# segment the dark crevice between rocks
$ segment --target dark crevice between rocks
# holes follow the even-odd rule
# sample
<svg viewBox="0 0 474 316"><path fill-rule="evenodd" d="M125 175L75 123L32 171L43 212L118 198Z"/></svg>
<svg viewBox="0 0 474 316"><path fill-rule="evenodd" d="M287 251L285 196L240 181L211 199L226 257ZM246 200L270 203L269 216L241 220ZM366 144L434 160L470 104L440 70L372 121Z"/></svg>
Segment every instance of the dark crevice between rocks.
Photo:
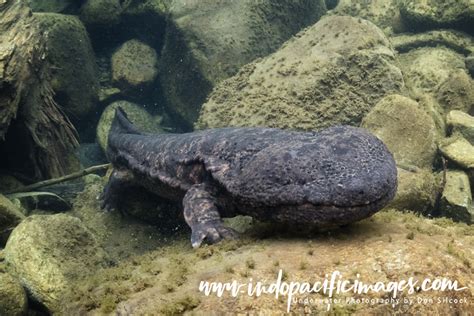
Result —
<svg viewBox="0 0 474 316"><path fill-rule="evenodd" d="M0 154L0 164L4 170L8 170L9 174L22 175L22 180L29 180L28 182L33 182L36 175L35 167L31 162L31 156L36 154L32 148L32 141L27 129L22 120L16 119L11 122L11 123L5 136L5 140L0 143Z"/></svg>
<svg viewBox="0 0 474 316"><path fill-rule="evenodd" d="M33 298L29 292L28 294L28 315L31 316L48 316L52 315L45 306Z"/></svg>
<svg viewBox="0 0 474 316"><path fill-rule="evenodd" d="M153 48L158 52L160 52L162 47L166 24L166 19L162 16L152 12L146 12L142 14L131 15L131 14L124 13L122 15L118 25L111 27L102 26L98 25L94 26L89 25L87 28L94 50L98 56L104 53L109 53L128 40L137 39L147 44Z"/></svg>
<svg viewBox="0 0 474 316"><path fill-rule="evenodd" d="M440 46L444 46L462 55L467 56L471 54L471 50L466 48L463 46L458 46L454 44L449 43L442 39L436 39L428 39L425 41L415 41L411 43L406 43L408 44L398 46L395 48L398 53L406 53L414 49L430 47L435 48Z"/></svg>
<svg viewBox="0 0 474 316"><path fill-rule="evenodd" d="M167 94L176 100L166 100L165 105L171 119L175 122L175 126L179 126L181 131L185 132L192 131L194 123L198 118L201 105L205 102L213 87L212 83L205 79L199 69L194 69L198 63L192 59L191 49L187 45L184 36L180 30L170 18L167 25L168 32L164 42L164 46L168 46L168 50L176 52L176 54L163 56L162 54L160 61L160 69L158 77L168 68L161 65L175 65L174 71L176 71L176 75L172 77L177 80L173 82L161 81L160 88L156 92L167 90ZM175 103L181 103L176 108ZM183 109L185 103L188 108Z"/></svg>
<svg viewBox="0 0 474 316"><path fill-rule="evenodd" d="M416 18L412 18L407 12L404 12L404 7L400 8L402 22L407 28L406 30L409 32L416 33L425 32L434 30L449 29L453 29L461 31L466 33L474 37L474 29L472 21L472 17L468 16L467 14L458 18L458 20L453 22L437 22L429 20L425 18L420 17Z"/></svg>

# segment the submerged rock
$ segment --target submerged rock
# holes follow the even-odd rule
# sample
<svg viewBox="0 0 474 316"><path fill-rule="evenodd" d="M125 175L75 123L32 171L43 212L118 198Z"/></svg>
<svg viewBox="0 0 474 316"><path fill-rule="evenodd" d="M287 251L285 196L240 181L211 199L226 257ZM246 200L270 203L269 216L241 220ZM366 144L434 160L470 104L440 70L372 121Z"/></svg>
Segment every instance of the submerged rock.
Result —
<svg viewBox="0 0 474 316"><path fill-rule="evenodd" d="M160 65L160 81L171 110L175 112L190 125L197 119L200 107L213 87L224 79L234 75L240 67L259 57L265 56L274 51L285 41L303 28L316 22L326 11L324 0L285 0L279 1L265 0L257 1L251 0L233 1L229 0L219 1L210 0L200 1L174 0L169 5L169 22L166 28L165 40Z"/></svg>
<svg viewBox="0 0 474 316"><path fill-rule="evenodd" d="M111 27L119 23L122 11L121 2L120 0L87 0L82 6L80 10L80 17L83 22L88 26L99 26L104 25L108 27Z"/></svg>
<svg viewBox="0 0 474 316"><path fill-rule="evenodd" d="M465 69L464 57L460 54L445 47L440 47L435 48L427 47L415 49L399 55L400 66L404 75L405 83L411 98L417 101L433 118L441 136L445 134L445 112L451 110L451 106L442 100L444 93L440 93L441 87L446 83L446 88L450 85L462 85L454 91L446 91L448 96L460 98L456 100L461 100L469 95L464 93L468 87L463 83L449 83L448 80L452 80L457 73ZM447 105L447 109L442 107ZM459 105L459 101L455 102Z"/></svg>
<svg viewBox="0 0 474 316"><path fill-rule="evenodd" d="M362 122L362 126L370 131L384 142L392 153L397 163L402 165L415 166L421 168L431 168L437 150L436 141L437 137L435 124L430 116L424 112L418 103L406 97L399 95L391 95L382 99L367 115Z"/></svg>
<svg viewBox="0 0 474 316"><path fill-rule="evenodd" d="M121 107L125 112L130 120L139 127L142 131L149 132L163 132L160 126L161 118L157 116L155 117L151 116L144 108L136 104L126 101L116 101L105 108L97 126L97 141L104 153L107 145L108 135L112 122L117 107Z"/></svg>
<svg viewBox="0 0 474 316"><path fill-rule="evenodd" d="M96 104L98 100L98 74L94 55L88 34L80 20L74 16L52 13L36 13L35 15L40 22L42 30L47 34L47 42L48 52L46 56L51 65L52 75L52 87L55 92L55 99L65 110L73 120L77 120L88 114L96 108Z"/></svg>
<svg viewBox="0 0 474 316"><path fill-rule="evenodd" d="M18 316L27 315L27 305L28 307L27 297L25 291L18 280L16 279L8 273L0 270L0 315L11 316Z"/></svg>
<svg viewBox="0 0 474 316"><path fill-rule="evenodd" d="M455 110L449 112L446 118L447 125L452 128L452 134L458 133L461 135L473 145L474 145L474 117L464 112Z"/></svg>
<svg viewBox="0 0 474 316"><path fill-rule="evenodd" d="M446 113L452 110L460 110L466 112L474 111L474 82L464 69L460 69L452 72L449 76L440 86L437 94L437 98L441 106Z"/></svg>
<svg viewBox="0 0 474 316"><path fill-rule="evenodd" d="M435 177L431 171L427 169L409 170L398 168L398 182L397 193L393 201L389 203L388 208L393 208L401 211L408 210L415 211L425 215L432 209L435 204L437 195L439 190L438 184Z"/></svg>
<svg viewBox="0 0 474 316"><path fill-rule="evenodd" d="M474 207L472 203L472 195L468 176L464 171L454 170L448 170L446 173L446 181L442 195L440 208L441 208L442 215L452 219L456 221L460 221L468 223L472 222L474 218Z"/></svg>
<svg viewBox="0 0 474 316"><path fill-rule="evenodd" d="M63 297L80 279L87 276L108 264L108 260L106 254L97 244L96 240L89 230L84 227L80 220L65 214L55 215L33 215L24 220L12 233L5 248L5 260L13 275L17 276L23 285L32 296L36 300L42 304L52 313L59 312L64 304Z"/></svg>
<svg viewBox="0 0 474 316"><path fill-rule="evenodd" d="M4 245L5 242L13 228L17 226L25 217L18 205L13 204L8 198L7 199L4 195L0 194L0 246Z"/></svg>
<svg viewBox="0 0 474 316"><path fill-rule="evenodd" d="M265 58L244 66L237 75L224 81L216 87L203 107L196 128L232 126L262 126L311 130L336 124L359 125L362 118L385 95L396 92L403 87L402 75L395 62L394 54L387 39L377 27L368 21L345 16L331 16L325 18L287 42L275 53Z"/></svg>
<svg viewBox="0 0 474 316"><path fill-rule="evenodd" d="M472 26L474 22L474 7L471 0L419 0L417 1L407 1L401 2L400 11L402 17L405 23L411 28L417 31L436 28L456 28L472 32Z"/></svg>
<svg viewBox="0 0 474 316"><path fill-rule="evenodd" d="M157 75L157 71L158 59L156 51L152 48L144 43L137 40L131 40L124 43L112 56L112 81L123 90L128 90L128 91L136 89L136 93L142 93L143 89L150 85L155 79Z"/></svg>
<svg viewBox="0 0 474 316"><path fill-rule="evenodd" d="M464 138L458 135L456 135L445 139L440 143L439 148L444 156L458 164L464 168L470 169L474 168L474 146L471 144Z"/></svg>

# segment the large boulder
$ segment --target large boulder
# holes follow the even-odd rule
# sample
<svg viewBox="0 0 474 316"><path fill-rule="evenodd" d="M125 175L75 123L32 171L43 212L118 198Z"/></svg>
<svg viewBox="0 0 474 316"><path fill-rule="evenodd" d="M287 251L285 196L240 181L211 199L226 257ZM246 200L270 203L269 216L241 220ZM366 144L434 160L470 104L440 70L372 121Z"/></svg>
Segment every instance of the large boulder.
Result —
<svg viewBox="0 0 474 316"><path fill-rule="evenodd" d="M93 50L87 33L83 25L79 19L73 16L53 13L36 13L35 15L40 22L43 32L47 33L47 42L48 52L46 56L51 65L52 73L52 87L55 92L55 99L62 106L72 119L77 119L82 118L95 109L98 98L98 74Z"/></svg>
<svg viewBox="0 0 474 316"><path fill-rule="evenodd" d="M401 1L400 13L404 21L411 29L418 30L423 30L437 28L456 28L473 33L472 26L474 23L474 7L472 4L472 0L417 0L415 1Z"/></svg>
<svg viewBox="0 0 474 316"><path fill-rule="evenodd" d="M448 82L459 76L464 77L461 72L465 72L464 56L446 47L438 46L440 47L426 47L414 49L399 55L400 64L408 91L411 98L418 101L423 108L432 116L441 135L445 133L445 125L444 120L446 112L452 109L456 109L461 104L463 99L470 103L473 101L468 101L471 97L468 90L472 88L471 84L466 79L459 82ZM447 104L447 100L444 96L456 98L455 104ZM456 86L460 86L451 91L449 90L449 86Z"/></svg>
<svg viewBox="0 0 474 316"><path fill-rule="evenodd" d="M391 95L382 99L367 115L362 122L362 126L366 128L382 140L393 154L398 165L415 166L421 168L431 168L437 149L436 139L437 141L436 127L431 117L422 109L418 103L406 97L399 95Z"/></svg>
<svg viewBox="0 0 474 316"><path fill-rule="evenodd" d="M108 259L103 249L99 247L93 235L82 223L79 219L65 214L55 215L33 215L24 220L12 233L5 248L5 260L11 273L19 278L22 285L26 288L33 298L42 304L52 313L59 312L64 303L62 298L74 285L77 281L108 265Z"/></svg>
<svg viewBox="0 0 474 316"><path fill-rule="evenodd" d="M19 206L14 204L7 198L4 195L0 194L0 247L4 245L11 231L15 227L26 217L22 212Z"/></svg>
<svg viewBox="0 0 474 316"><path fill-rule="evenodd" d="M145 132L151 132L158 133L163 131L160 126L161 118L158 116L154 117L147 112L144 108L136 104L126 101L116 101L105 108L98 123L96 132L97 142L105 153L107 147L108 135L115 113L115 109L120 106L125 112L130 120L140 129Z"/></svg>
<svg viewBox="0 0 474 316"><path fill-rule="evenodd" d="M308 1L304 0L284 0L280 1L264 0L258 1L250 0L234 1L230 0L218 1L211 0L201 1L173 0L169 7L169 22L166 29L165 41L163 49L160 75L163 91L171 108L190 125L197 119L200 107L213 87L222 80L235 74L241 66L274 51L284 42L303 28L316 22L327 11L323 0Z"/></svg>
<svg viewBox="0 0 474 316"><path fill-rule="evenodd" d="M11 316L18 316L27 315L27 308L28 304L27 300L27 296L24 289L18 280L9 274L5 272L0 268L0 315Z"/></svg>
<svg viewBox="0 0 474 316"><path fill-rule="evenodd" d="M365 20L344 16L330 16L323 19L283 45L277 52L243 67L237 75L224 81L216 87L203 107L196 127L203 128L231 126L263 126L311 130L338 124L360 125L361 120L382 97L400 90L404 86L401 71L397 68L393 52L386 37L374 24Z"/></svg>
<svg viewBox="0 0 474 316"><path fill-rule="evenodd" d="M112 81L123 90L134 91L143 93L143 89L151 85L154 81L157 75L158 57L156 52L153 48L138 40L131 40L126 42L113 54L111 63L112 67Z"/></svg>

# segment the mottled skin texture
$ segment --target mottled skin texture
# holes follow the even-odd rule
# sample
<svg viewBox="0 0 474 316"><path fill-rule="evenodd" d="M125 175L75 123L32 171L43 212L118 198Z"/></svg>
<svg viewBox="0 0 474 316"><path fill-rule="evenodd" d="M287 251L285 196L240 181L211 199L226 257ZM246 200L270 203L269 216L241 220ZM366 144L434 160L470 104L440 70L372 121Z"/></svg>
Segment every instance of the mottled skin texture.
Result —
<svg viewBox="0 0 474 316"><path fill-rule="evenodd" d="M266 128L233 128L213 129L184 134L164 134L154 135L141 133L128 121L122 111L118 109L109 136L107 155L115 168L102 196L102 207L112 209L122 189L130 185L140 185L164 198L183 201L185 219L192 230L191 243L196 248L205 240L213 243L225 238L235 237L236 233L222 224L221 217L248 215L261 220L329 227L347 224L370 216L388 203L395 195L397 184L396 166L392 156L383 143L364 129L346 126L338 126L315 132L300 132Z"/></svg>

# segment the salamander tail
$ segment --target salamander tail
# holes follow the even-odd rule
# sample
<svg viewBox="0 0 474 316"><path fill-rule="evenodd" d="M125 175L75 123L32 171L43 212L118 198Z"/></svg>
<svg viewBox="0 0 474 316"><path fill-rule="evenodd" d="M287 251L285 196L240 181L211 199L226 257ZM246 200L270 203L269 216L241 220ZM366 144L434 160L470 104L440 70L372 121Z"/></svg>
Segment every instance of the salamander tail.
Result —
<svg viewBox="0 0 474 316"><path fill-rule="evenodd" d="M120 134L122 133L127 134L142 134L134 124L128 119L127 115L121 107L117 107L110 131L109 133L113 133Z"/></svg>

